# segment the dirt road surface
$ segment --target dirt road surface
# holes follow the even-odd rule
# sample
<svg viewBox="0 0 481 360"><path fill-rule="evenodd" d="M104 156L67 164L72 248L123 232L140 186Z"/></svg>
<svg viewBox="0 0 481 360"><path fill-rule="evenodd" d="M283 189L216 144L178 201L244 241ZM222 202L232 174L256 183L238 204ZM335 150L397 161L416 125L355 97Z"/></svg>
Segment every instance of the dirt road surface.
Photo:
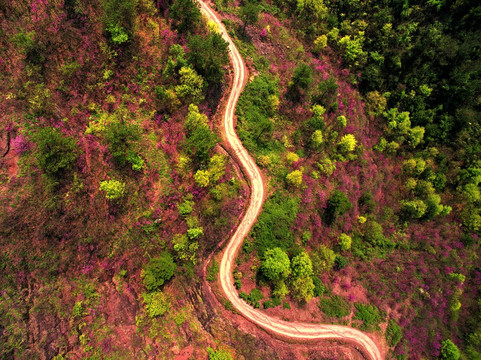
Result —
<svg viewBox="0 0 481 360"><path fill-rule="evenodd" d="M372 339L362 332L356 329L344 326L289 322L270 317L258 310L254 309L239 297L235 288L232 273L234 261L246 235L254 224L257 217L261 210L264 198L264 188L263 179L259 170L254 161L242 144L235 132L234 115L236 103L245 84L248 74L243 60L236 47L215 12L207 5L199 0L201 11L206 15L208 19L216 23L220 32L229 45L230 58L233 68L233 82L231 92L228 98L223 120L224 124L224 136L244 170L245 174L249 178L251 187L251 195L250 202L244 216L235 232L227 245L221 261L219 273L220 284L227 298L244 317L268 331L283 337L301 341L321 339L341 340L355 344L364 354L374 360L382 360L380 351Z"/></svg>

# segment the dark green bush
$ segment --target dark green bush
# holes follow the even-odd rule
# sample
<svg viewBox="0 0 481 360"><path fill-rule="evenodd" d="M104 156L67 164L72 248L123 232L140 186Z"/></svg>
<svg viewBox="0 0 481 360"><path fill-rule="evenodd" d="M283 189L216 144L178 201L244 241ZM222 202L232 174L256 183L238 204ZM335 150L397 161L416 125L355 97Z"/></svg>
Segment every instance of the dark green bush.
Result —
<svg viewBox="0 0 481 360"><path fill-rule="evenodd" d="M348 259L341 255L337 255L335 259L335 263L334 266L336 270L340 270L346 267L348 263Z"/></svg>
<svg viewBox="0 0 481 360"><path fill-rule="evenodd" d="M322 296L326 291L326 287L322 282L317 276L313 276L312 279L313 279L314 289L314 296L317 297Z"/></svg>
<svg viewBox="0 0 481 360"><path fill-rule="evenodd" d="M142 169L143 165L143 160L138 153L136 153L133 149L134 144L139 140L141 131L139 125L132 125L123 120L121 121L113 121L106 127L104 135L109 147L109 149L116 163L121 166L125 166L126 164L130 163L133 169L138 170Z"/></svg>
<svg viewBox="0 0 481 360"><path fill-rule="evenodd" d="M263 298L263 295L259 289L255 288L249 293L251 294L244 293L246 292L241 292L239 295L241 298L255 308L260 308L260 300L264 299Z"/></svg>
<svg viewBox="0 0 481 360"><path fill-rule="evenodd" d="M364 212L366 213L370 213L374 212L377 206L377 205L373 199L372 193L370 192L366 192L361 195L361 196L358 201L359 208Z"/></svg>
<svg viewBox="0 0 481 360"><path fill-rule="evenodd" d="M327 225L331 225L335 220L339 216L341 216L351 209L352 205L347 195L340 191L336 190L334 192L328 200L326 209L324 213L324 220Z"/></svg>
<svg viewBox="0 0 481 360"><path fill-rule="evenodd" d="M132 39L134 34L134 29L136 14L136 8L137 0L102 0L101 3L104 11L104 15L102 20L105 32L110 35L110 40L116 45L120 45L126 43Z"/></svg>
<svg viewBox="0 0 481 360"><path fill-rule="evenodd" d="M35 134L33 136L38 148L36 155L37 160L39 165L47 175L54 177L60 177L62 173L70 171L78 157L77 146L77 142L74 138L64 136L60 130L49 127L40 130Z"/></svg>
<svg viewBox="0 0 481 360"><path fill-rule="evenodd" d="M183 34L192 33L197 29L201 22L201 13L198 5L195 1L191 0L177 0L172 2L172 4L169 9L169 16L172 20L173 27Z"/></svg>
<svg viewBox="0 0 481 360"><path fill-rule="evenodd" d="M272 303L273 307L277 307L277 306L281 305L281 301L279 297L273 297L272 299Z"/></svg>
<svg viewBox="0 0 481 360"><path fill-rule="evenodd" d="M189 39L189 46L191 50L188 55L188 59L195 69L207 82L210 87L215 87L220 85L224 75L224 67L229 63L228 50L228 44L219 33L211 33L206 36L195 35Z"/></svg>

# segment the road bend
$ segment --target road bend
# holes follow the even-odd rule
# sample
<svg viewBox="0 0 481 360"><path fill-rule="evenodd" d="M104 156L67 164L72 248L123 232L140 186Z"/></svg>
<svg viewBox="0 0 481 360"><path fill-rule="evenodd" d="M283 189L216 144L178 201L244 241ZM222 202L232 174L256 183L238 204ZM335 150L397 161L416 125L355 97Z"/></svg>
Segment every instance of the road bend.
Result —
<svg viewBox="0 0 481 360"><path fill-rule="evenodd" d="M310 341L319 339L338 340L355 344L367 356L373 360L383 360L380 351L372 339L359 330L345 326L322 324L291 322L284 321L280 319L271 317L260 311L253 308L240 298L234 286L233 275L233 264L245 237L254 224L257 217L261 210L264 198L264 183L259 169L240 141L235 132L234 114L237 101L246 82L247 72L244 62L239 52L216 13L202 1L198 0L201 10L207 18L217 24L220 33L229 46L229 55L233 68L233 79L232 88L227 101L223 121L223 130L225 139L232 149L235 156L243 168L246 175L250 181L251 189L251 195L248 207L234 234L227 245L222 258L219 271L219 278L221 286L227 298L242 316L269 332L285 338L300 341Z"/></svg>

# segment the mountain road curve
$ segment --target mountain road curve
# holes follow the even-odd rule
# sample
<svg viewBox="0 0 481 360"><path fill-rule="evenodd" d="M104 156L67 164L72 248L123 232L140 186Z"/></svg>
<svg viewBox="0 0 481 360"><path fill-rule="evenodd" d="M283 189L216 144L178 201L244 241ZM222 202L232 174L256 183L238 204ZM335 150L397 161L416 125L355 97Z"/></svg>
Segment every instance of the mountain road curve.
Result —
<svg viewBox="0 0 481 360"><path fill-rule="evenodd" d="M289 322L276 318L271 317L259 310L254 309L240 298L234 286L232 270L235 259L245 237L249 232L261 210L264 199L264 183L259 169L240 141L235 132L234 114L237 101L246 82L248 74L243 59L218 16L204 1L198 0L202 13L210 20L216 23L223 38L229 45L229 54L233 69L233 79L231 91L228 97L223 119L223 128L225 141L229 144L243 169L250 182L251 190L251 195L248 207L236 230L229 241L224 251L219 270L219 276L220 284L227 298L242 316L269 332L284 338L300 341L310 341L318 339L338 340L355 344L362 352L366 356L373 360L383 360L380 350L371 338L359 330L347 326L293 322Z"/></svg>

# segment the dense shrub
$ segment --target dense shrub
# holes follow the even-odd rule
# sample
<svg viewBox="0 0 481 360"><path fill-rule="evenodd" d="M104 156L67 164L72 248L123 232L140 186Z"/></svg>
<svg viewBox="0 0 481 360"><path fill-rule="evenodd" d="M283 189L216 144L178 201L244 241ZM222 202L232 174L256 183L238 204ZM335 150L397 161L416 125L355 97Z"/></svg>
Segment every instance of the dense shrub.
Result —
<svg viewBox="0 0 481 360"><path fill-rule="evenodd" d="M143 272L143 282L146 287L148 291L152 292L160 288L164 283L172 278L177 267L173 260L172 256L168 252L163 252L157 257L150 259L149 263L144 267Z"/></svg>

